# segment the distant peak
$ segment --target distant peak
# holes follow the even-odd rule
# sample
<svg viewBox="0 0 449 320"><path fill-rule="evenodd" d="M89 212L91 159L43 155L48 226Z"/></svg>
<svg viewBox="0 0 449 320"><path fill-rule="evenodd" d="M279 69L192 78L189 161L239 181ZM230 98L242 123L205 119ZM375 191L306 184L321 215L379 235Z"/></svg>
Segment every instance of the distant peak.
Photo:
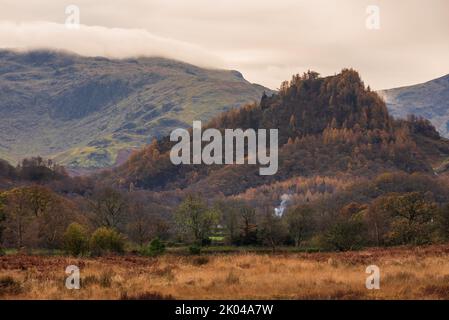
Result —
<svg viewBox="0 0 449 320"><path fill-rule="evenodd" d="M231 73L237 77L237 78L244 79L243 75L239 71L233 70L231 70Z"/></svg>

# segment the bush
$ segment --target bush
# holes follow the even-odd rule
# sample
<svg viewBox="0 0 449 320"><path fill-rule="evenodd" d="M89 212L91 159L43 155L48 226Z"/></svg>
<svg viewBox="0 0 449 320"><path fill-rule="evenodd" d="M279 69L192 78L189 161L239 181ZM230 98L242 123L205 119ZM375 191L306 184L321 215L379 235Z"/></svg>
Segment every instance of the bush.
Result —
<svg viewBox="0 0 449 320"><path fill-rule="evenodd" d="M125 241L123 236L119 233L113 229L104 227L100 227L92 235L90 241L90 247L92 254L97 255L101 255L107 253L123 253L124 251Z"/></svg>
<svg viewBox="0 0 449 320"><path fill-rule="evenodd" d="M158 256L164 254L165 250L165 246L159 238L156 238L151 241L151 243L146 246L142 248L141 253L142 255L147 256L153 257Z"/></svg>
<svg viewBox="0 0 449 320"><path fill-rule="evenodd" d="M130 295L126 292L122 292L120 299L123 300L175 300L174 296L169 295L165 295L158 292L146 292L140 293L136 295Z"/></svg>
<svg viewBox="0 0 449 320"><path fill-rule="evenodd" d="M357 219L352 219L348 221L337 222L328 232L325 237L326 247L333 250L342 251L354 250L361 249L364 244L364 236L363 238L364 227L363 223Z"/></svg>
<svg viewBox="0 0 449 320"><path fill-rule="evenodd" d="M201 247L197 245L193 245L189 247L189 253L193 255L199 255L201 252Z"/></svg>
<svg viewBox="0 0 449 320"><path fill-rule="evenodd" d="M205 265L209 263L209 258L201 256L201 257L194 258L193 262L192 260L193 265L198 266L200 266Z"/></svg>
<svg viewBox="0 0 449 320"><path fill-rule="evenodd" d="M86 253L88 249L88 235L86 229L81 225L77 223L73 223L68 226L65 232L63 237L64 247L67 253L76 256L82 255Z"/></svg>
<svg viewBox="0 0 449 320"><path fill-rule="evenodd" d="M0 278L0 296L5 295L16 295L18 294L22 291L22 287L20 283L12 277L10 276L3 276L1 277Z"/></svg>

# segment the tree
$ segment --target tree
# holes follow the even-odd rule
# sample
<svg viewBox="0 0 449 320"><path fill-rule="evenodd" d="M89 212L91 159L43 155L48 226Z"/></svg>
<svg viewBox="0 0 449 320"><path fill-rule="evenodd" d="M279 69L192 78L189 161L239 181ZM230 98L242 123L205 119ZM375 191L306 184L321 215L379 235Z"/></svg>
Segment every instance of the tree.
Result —
<svg viewBox="0 0 449 320"><path fill-rule="evenodd" d="M9 236L10 242L14 242L18 248L28 245L37 246L43 246L49 248L56 248L62 246L62 236L69 222L68 219L69 213L73 214L76 210L70 201L56 194L46 187L35 185L31 186L16 188L3 193L1 202L3 203L2 210L5 217L4 225L5 229L5 235Z"/></svg>
<svg viewBox="0 0 449 320"><path fill-rule="evenodd" d="M449 240L449 204L446 204L440 211L439 220L438 218L440 234L445 241Z"/></svg>
<svg viewBox="0 0 449 320"><path fill-rule="evenodd" d="M328 246L332 249L340 251L343 251L359 249L363 246L365 242L364 235L365 228L362 220L360 216L351 217L351 218L347 220L341 220L331 226L325 236L325 240Z"/></svg>
<svg viewBox="0 0 449 320"><path fill-rule="evenodd" d="M17 168L19 175L23 180L32 181L37 183L41 183L53 180L63 178L68 176L64 168L56 164L51 160L45 160L40 157L34 157L32 158L23 159L19 166Z"/></svg>
<svg viewBox="0 0 449 320"><path fill-rule="evenodd" d="M123 194L117 190L107 187L100 190L95 193L93 198L90 202L91 207L94 214L94 218L93 219L95 224L100 227L113 228L120 228L124 221L127 205L127 200Z"/></svg>
<svg viewBox="0 0 449 320"><path fill-rule="evenodd" d="M438 207L433 201L427 200L423 193L417 192L410 192L410 193L390 195L387 199L385 205L385 209L389 212L392 217L391 231L389 234L390 241L394 244L422 244L430 242L433 230L435 225L433 221L438 215Z"/></svg>
<svg viewBox="0 0 449 320"><path fill-rule="evenodd" d="M243 245L248 245L257 243L257 238L258 228L256 222L256 210L245 205L243 205L239 210L242 221L242 234L241 238Z"/></svg>
<svg viewBox="0 0 449 320"><path fill-rule="evenodd" d="M2 195L6 198L6 205L4 209L6 213L6 217L5 221L6 231L13 235L18 250L24 246L24 238L30 224L32 220L33 214L29 204L29 198L26 191L26 188L17 188L6 192Z"/></svg>
<svg viewBox="0 0 449 320"><path fill-rule="evenodd" d="M240 237L239 220L239 209L241 204L236 201L229 200L227 201L217 201L214 206L218 211L222 213L222 222L225 230L226 240L229 244L234 244L238 243Z"/></svg>
<svg viewBox="0 0 449 320"><path fill-rule="evenodd" d="M263 217L261 225L261 238L265 244L269 245L272 249L273 253L276 251L277 246L285 240L286 236L286 227L282 218L275 215L273 211L267 208Z"/></svg>
<svg viewBox="0 0 449 320"><path fill-rule="evenodd" d="M299 246L306 238L310 236L313 231L314 227L314 217L313 219L314 212L313 208L307 205L302 205L304 206L299 206L287 212L286 217L290 236L291 236L295 243L295 246Z"/></svg>
<svg viewBox="0 0 449 320"><path fill-rule="evenodd" d="M185 200L181 203L176 212L175 218L179 230L193 240L194 243L200 245L203 241L208 239L214 226L219 222L219 213L217 210L211 209L204 203L200 197L191 195L188 195Z"/></svg>
<svg viewBox="0 0 449 320"><path fill-rule="evenodd" d="M151 226L152 222L147 211L145 207L142 203L138 201L134 201L129 207L129 221L127 225L127 232L131 240L142 246L151 239Z"/></svg>
<svg viewBox="0 0 449 320"><path fill-rule="evenodd" d="M44 247L53 249L62 247L63 243L63 235L71 221L70 220L76 211L76 209L72 202L56 194L52 194L51 197L52 198L45 210L41 213L37 219L38 231L39 244Z"/></svg>
<svg viewBox="0 0 449 320"><path fill-rule="evenodd" d="M51 191L45 187L36 185L30 187L28 187L26 191L27 191L29 200L29 205L32 212L36 217L46 212L54 198Z"/></svg>
<svg viewBox="0 0 449 320"><path fill-rule="evenodd" d="M3 240L3 234L5 227L4 222L5 224L6 216L5 208L6 204L6 197L4 193L0 193L0 251L2 246Z"/></svg>
<svg viewBox="0 0 449 320"><path fill-rule="evenodd" d="M373 201L366 212L366 216L365 217L368 229L367 228L369 240L375 245L378 246L386 244L391 225L392 218L390 213L387 209L387 204L389 200L389 197L379 197Z"/></svg>

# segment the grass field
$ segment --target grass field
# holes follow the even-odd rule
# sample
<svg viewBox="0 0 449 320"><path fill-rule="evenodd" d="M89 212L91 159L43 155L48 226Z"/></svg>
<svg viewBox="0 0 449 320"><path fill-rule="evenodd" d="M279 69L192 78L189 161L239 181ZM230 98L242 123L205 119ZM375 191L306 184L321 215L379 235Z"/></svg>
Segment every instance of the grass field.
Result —
<svg viewBox="0 0 449 320"><path fill-rule="evenodd" d="M372 249L364 251L341 253L292 253L275 255L248 253L238 253L196 256L183 256L171 254L158 258L148 258L132 256L115 256L81 259L58 256L44 256L12 254L0 257L0 299L449 299L449 246L428 246L430 247L410 248ZM69 265L77 265L80 269L82 287L78 290L68 290L65 286L65 268ZM375 264L381 269L380 290L368 290L365 286L366 276L365 267Z"/></svg>

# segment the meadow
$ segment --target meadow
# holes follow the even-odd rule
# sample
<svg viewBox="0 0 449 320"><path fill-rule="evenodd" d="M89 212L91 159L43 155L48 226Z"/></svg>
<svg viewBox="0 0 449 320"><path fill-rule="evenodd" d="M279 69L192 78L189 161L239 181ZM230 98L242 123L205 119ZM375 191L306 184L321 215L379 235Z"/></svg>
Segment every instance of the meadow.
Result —
<svg viewBox="0 0 449 320"><path fill-rule="evenodd" d="M147 258L130 255L93 258L75 258L60 256L46 256L11 254L0 257L0 299L338 299L449 299L449 246L410 247L403 247L384 249L371 249L355 252L333 253L289 253L271 254L249 253L209 254L198 256L171 254L155 258ZM69 265L75 265L80 268L81 286L80 290L70 290L65 287L65 268ZM365 271L368 265L377 265L381 271L380 290L368 290L365 286L367 275Z"/></svg>

